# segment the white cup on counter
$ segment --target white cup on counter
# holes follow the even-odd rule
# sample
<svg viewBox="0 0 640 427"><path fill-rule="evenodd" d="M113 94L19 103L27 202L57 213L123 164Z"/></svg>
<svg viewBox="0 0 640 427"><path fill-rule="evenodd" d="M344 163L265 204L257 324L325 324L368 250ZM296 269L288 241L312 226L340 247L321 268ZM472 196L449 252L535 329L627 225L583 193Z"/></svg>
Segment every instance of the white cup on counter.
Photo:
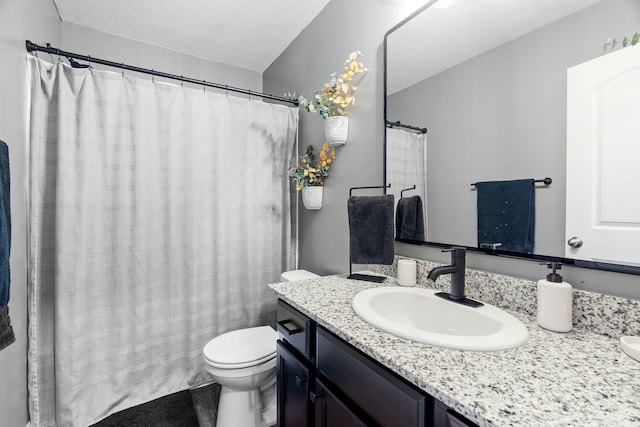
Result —
<svg viewBox="0 0 640 427"><path fill-rule="evenodd" d="M398 261L398 267L397 280L399 285L404 286L415 286L416 284L417 271L416 260L407 260L403 259Z"/></svg>

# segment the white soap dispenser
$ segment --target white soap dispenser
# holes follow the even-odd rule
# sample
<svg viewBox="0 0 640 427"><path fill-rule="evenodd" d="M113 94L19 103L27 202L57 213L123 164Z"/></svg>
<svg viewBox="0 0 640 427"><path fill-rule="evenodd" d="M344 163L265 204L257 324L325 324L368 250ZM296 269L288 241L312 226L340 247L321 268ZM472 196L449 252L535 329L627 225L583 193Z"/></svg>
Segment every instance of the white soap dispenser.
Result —
<svg viewBox="0 0 640 427"><path fill-rule="evenodd" d="M564 281L560 275L555 272L561 268L561 263L551 262L546 265L553 271L548 274L546 279L539 280L537 283L537 323L542 327L549 330L559 332L569 332L572 328L572 286Z"/></svg>

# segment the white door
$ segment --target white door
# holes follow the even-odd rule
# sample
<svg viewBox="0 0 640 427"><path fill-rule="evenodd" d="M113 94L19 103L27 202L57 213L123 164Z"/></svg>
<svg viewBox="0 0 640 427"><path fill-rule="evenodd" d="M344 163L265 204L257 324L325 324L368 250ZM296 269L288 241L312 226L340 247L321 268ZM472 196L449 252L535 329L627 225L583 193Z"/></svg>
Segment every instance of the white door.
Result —
<svg viewBox="0 0 640 427"><path fill-rule="evenodd" d="M621 49L568 69L567 154L566 257L580 259L625 264L640 265L640 45ZM582 246L571 246L567 243L573 236L582 242Z"/></svg>

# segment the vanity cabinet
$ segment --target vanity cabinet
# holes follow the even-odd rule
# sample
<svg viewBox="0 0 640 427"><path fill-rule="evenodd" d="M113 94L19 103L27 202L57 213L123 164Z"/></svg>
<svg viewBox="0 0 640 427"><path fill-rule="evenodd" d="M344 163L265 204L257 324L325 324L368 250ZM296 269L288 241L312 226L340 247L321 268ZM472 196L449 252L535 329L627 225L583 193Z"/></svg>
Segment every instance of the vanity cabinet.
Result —
<svg viewBox="0 0 640 427"><path fill-rule="evenodd" d="M368 424L357 414L336 394L332 391L331 387L327 385L321 380L317 380L315 391L309 396L314 404L315 422L316 427L342 426L347 427L366 427Z"/></svg>
<svg viewBox="0 0 640 427"><path fill-rule="evenodd" d="M473 427L473 424L367 355L363 353L281 300L278 303L278 316L277 327L280 337L277 347L277 379L278 427L299 427L303 426L320 427L365 426Z"/></svg>
<svg viewBox="0 0 640 427"><path fill-rule="evenodd" d="M306 316L279 299L277 309L277 322L276 327L280 337L277 343L276 372L277 376L277 418L279 427L314 426L314 403L310 399L310 393L315 390L315 368L314 364L315 356L315 323Z"/></svg>
<svg viewBox="0 0 640 427"><path fill-rule="evenodd" d="M388 426L426 426L430 413L429 409L433 406L433 399L389 371L378 363L346 343L322 327L317 327L317 377L326 378L329 383L334 385L347 399L355 404L370 420L379 425Z"/></svg>
<svg viewBox="0 0 640 427"><path fill-rule="evenodd" d="M311 390L310 385L314 383L313 372L313 367L298 357L295 353L286 343L279 341L277 345L277 390L278 426L282 427L291 426L291 427L312 425L312 403L309 399Z"/></svg>

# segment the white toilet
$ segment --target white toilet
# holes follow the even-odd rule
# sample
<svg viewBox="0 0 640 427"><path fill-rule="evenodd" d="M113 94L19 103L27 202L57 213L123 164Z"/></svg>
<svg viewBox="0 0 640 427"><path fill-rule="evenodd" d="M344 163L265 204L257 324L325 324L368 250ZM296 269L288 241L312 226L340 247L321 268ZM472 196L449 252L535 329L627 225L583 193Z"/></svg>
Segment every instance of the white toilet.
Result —
<svg viewBox="0 0 640 427"><path fill-rule="evenodd" d="M279 334L270 326L261 326L227 332L209 341L202 350L206 369L222 387L219 401L216 427L268 427L276 424L276 344ZM316 274L303 270L295 270L282 273L281 281L293 281L319 277Z"/></svg>

